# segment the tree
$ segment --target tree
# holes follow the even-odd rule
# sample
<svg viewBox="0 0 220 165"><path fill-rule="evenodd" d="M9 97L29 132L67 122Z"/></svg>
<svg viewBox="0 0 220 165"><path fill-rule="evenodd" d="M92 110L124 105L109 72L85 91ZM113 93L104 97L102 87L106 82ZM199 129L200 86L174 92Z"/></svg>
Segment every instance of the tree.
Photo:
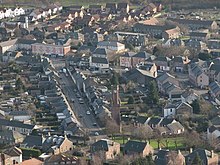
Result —
<svg viewBox="0 0 220 165"><path fill-rule="evenodd" d="M207 53L203 53L201 51L198 55L198 58L204 61L206 61L212 58L211 54Z"/></svg>
<svg viewBox="0 0 220 165"><path fill-rule="evenodd" d="M201 110L200 109L200 104L198 100L196 100L198 99L194 100L192 104L193 112L193 113L198 114L199 114Z"/></svg>
<svg viewBox="0 0 220 165"><path fill-rule="evenodd" d="M151 81L149 85L149 92L147 98L147 103L152 104L158 105L159 101L159 94L157 89L157 85L156 85L155 81Z"/></svg>
<svg viewBox="0 0 220 165"><path fill-rule="evenodd" d="M205 142L201 137L200 134L199 134L195 131L191 131L189 132L185 132L184 134L183 143L184 143L186 147L191 148L193 148L204 147L206 143Z"/></svg>
<svg viewBox="0 0 220 165"><path fill-rule="evenodd" d="M142 127L138 127L133 130L135 131L132 131L132 136L142 141L143 139L145 142L151 138L152 138L153 132L153 131L150 127L146 126L140 126Z"/></svg>
<svg viewBox="0 0 220 165"><path fill-rule="evenodd" d="M112 119L110 119L106 121L106 125L105 126L107 135L111 134L109 135L111 135L112 139L114 139L114 136L115 134L120 132L120 127L119 129L120 126Z"/></svg>
<svg viewBox="0 0 220 165"><path fill-rule="evenodd" d="M198 153L197 152L192 162L192 165L202 165L203 163Z"/></svg>
<svg viewBox="0 0 220 165"><path fill-rule="evenodd" d="M111 81L111 85L114 85L115 86L119 84L119 77L117 73L115 72L113 72L113 74L110 81Z"/></svg>
<svg viewBox="0 0 220 165"><path fill-rule="evenodd" d="M128 100L128 104L134 104L134 97L133 96L129 96Z"/></svg>

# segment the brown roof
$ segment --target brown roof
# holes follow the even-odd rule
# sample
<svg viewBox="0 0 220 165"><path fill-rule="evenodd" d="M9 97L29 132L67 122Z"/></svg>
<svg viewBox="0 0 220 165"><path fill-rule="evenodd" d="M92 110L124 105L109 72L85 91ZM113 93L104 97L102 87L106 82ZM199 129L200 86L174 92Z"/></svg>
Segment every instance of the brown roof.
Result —
<svg viewBox="0 0 220 165"><path fill-rule="evenodd" d="M22 165L43 165L43 162L35 158L31 158L31 159L23 161L21 164Z"/></svg>

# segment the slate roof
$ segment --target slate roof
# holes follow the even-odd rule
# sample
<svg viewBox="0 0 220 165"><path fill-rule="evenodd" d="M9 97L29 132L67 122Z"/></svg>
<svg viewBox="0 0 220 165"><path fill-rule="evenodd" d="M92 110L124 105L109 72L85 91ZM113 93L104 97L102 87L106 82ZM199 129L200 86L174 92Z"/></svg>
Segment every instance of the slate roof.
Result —
<svg viewBox="0 0 220 165"><path fill-rule="evenodd" d="M112 147L115 142L111 140L107 139L102 139L92 144L91 149L92 152L103 151L108 151L109 150L109 146L112 145Z"/></svg>
<svg viewBox="0 0 220 165"><path fill-rule="evenodd" d="M197 77L203 73L202 69L198 66L195 64L193 63L189 66L191 67L191 71L194 75L195 76Z"/></svg>
<svg viewBox="0 0 220 165"><path fill-rule="evenodd" d="M190 35L190 37L205 37L209 34L208 33L196 32L192 32L188 35Z"/></svg>
<svg viewBox="0 0 220 165"><path fill-rule="evenodd" d="M146 59L150 57L152 55L148 53L144 51L145 52L140 52L136 53L133 57L143 58Z"/></svg>
<svg viewBox="0 0 220 165"><path fill-rule="evenodd" d="M197 149L195 150L191 153L189 154L185 157L186 159L186 163L188 165L191 163L187 163L188 161L187 160L189 160L190 158L191 161L194 160L195 156L198 154L204 165L208 164L208 159L211 158L211 152L207 150L203 149Z"/></svg>
<svg viewBox="0 0 220 165"><path fill-rule="evenodd" d="M211 26L214 21L206 20L193 20L183 19L179 19L169 18L169 20L180 23L181 24L198 24L207 26Z"/></svg>
<svg viewBox="0 0 220 165"><path fill-rule="evenodd" d="M211 82L209 86L210 87L210 91L215 94L215 95L220 94L219 91L220 93L220 84L218 82L214 81L215 82Z"/></svg>
<svg viewBox="0 0 220 165"><path fill-rule="evenodd" d="M0 125L4 126L8 126L17 127L28 129L33 129L34 127L34 125L25 124L19 121L12 120L0 119Z"/></svg>
<svg viewBox="0 0 220 165"><path fill-rule="evenodd" d="M161 126L167 126L167 125L172 123L172 122L176 120L172 118L163 118L161 122L160 123Z"/></svg>
<svg viewBox="0 0 220 165"><path fill-rule="evenodd" d="M156 155L155 161L156 165L167 165L166 160L166 158L169 152L169 150L159 150L157 154Z"/></svg>
<svg viewBox="0 0 220 165"><path fill-rule="evenodd" d="M39 136L30 135L26 136L26 137L22 143L24 145L26 146L24 147L31 147L29 148L36 147L41 147L43 142L42 136Z"/></svg>
<svg viewBox="0 0 220 165"><path fill-rule="evenodd" d="M212 64L210 68L211 71L215 71L215 75L217 75L220 71L220 64Z"/></svg>
<svg viewBox="0 0 220 165"><path fill-rule="evenodd" d="M133 52L127 52L120 57L131 57L135 55L137 53Z"/></svg>
<svg viewBox="0 0 220 165"><path fill-rule="evenodd" d="M141 142L130 140L125 144L124 149L124 151L125 153L130 152L134 152L139 153L143 152L143 151L148 144L147 142Z"/></svg>
<svg viewBox="0 0 220 165"><path fill-rule="evenodd" d="M92 62L95 63L108 64L108 62L107 58L93 57L92 58Z"/></svg>
<svg viewBox="0 0 220 165"><path fill-rule="evenodd" d="M107 50L104 48L96 48L93 53L94 54L107 55Z"/></svg>
<svg viewBox="0 0 220 165"><path fill-rule="evenodd" d="M214 125L220 126L220 115L219 115L215 117L211 120L211 123Z"/></svg>
<svg viewBox="0 0 220 165"><path fill-rule="evenodd" d="M148 123L148 125L152 126L150 125L156 125L160 123L161 119L162 118L157 117L154 117L150 118L150 119Z"/></svg>
<svg viewBox="0 0 220 165"><path fill-rule="evenodd" d="M145 124L146 120L147 122L148 117L144 116L138 116L136 119L137 124L138 123Z"/></svg>

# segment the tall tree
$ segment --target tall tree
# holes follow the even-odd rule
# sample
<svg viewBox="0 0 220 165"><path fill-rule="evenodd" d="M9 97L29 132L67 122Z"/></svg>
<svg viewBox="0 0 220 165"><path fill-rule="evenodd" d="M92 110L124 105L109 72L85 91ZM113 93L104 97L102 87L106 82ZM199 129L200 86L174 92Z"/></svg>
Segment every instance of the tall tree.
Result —
<svg viewBox="0 0 220 165"><path fill-rule="evenodd" d="M151 81L149 85L149 92L147 98L147 102L151 104L156 104L156 106L159 102L159 94L157 88L156 82L155 81Z"/></svg>
<svg viewBox="0 0 220 165"><path fill-rule="evenodd" d="M193 113L199 114L200 112L200 104L198 100L194 100L192 104L193 109Z"/></svg>

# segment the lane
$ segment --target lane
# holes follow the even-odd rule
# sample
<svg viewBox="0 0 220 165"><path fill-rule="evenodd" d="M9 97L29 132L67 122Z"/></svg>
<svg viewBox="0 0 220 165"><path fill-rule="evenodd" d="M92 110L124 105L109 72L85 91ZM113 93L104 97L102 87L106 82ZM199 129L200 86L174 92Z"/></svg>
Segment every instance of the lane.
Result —
<svg viewBox="0 0 220 165"><path fill-rule="evenodd" d="M61 87L74 115L77 118L81 125L84 130L90 134L90 136L95 136L95 132L102 132L103 135L103 133L102 129L97 125L94 125L94 123L97 123L95 118L92 113L89 115L85 113L90 110L86 103L82 104L80 104L77 97L76 96L76 91L77 89L70 76L65 76L67 75L63 73L59 73L59 78L60 76L59 82L61 85ZM55 68L56 72L58 73L61 68L65 67L65 61L61 61L58 59L51 59L52 67ZM73 104L72 99L74 99L74 103ZM96 138L98 138L97 135ZM83 117L78 117L81 116Z"/></svg>

